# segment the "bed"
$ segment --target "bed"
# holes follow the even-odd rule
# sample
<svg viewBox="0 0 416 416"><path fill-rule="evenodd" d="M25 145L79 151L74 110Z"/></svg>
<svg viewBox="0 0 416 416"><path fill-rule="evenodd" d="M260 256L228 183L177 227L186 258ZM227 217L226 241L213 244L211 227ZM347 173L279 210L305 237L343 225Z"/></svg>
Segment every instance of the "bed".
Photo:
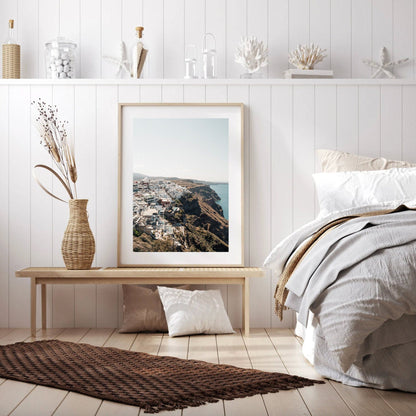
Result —
<svg viewBox="0 0 416 416"><path fill-rule="evenodd" d="M323 376L354 386L364 386L383 389L398 389L416 393L416 167L405 162L371 158L370 170L365 158L355 159L349 154L350 161L340 168L345 161L337 152L331 152L332 162L324 159L322 165L325 172L314 175L320 210L318 218L300 228L277 245L266 259L265 266L270 268L278 279L275 296L277 313L281 315L284 308L289 307L297 312L296 334L304 339L303 354Z"/></svg>

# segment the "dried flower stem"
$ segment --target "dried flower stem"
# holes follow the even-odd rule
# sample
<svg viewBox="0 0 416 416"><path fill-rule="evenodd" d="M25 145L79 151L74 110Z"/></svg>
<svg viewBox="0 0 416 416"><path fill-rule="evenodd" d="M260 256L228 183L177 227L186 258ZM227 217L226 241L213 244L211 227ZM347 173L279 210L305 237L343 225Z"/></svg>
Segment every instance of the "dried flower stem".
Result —
<svg viewBox="0 0 416 416"><path fill-rule="evenodd" d="M37 105L38 116L35 123L41 138L41 143L46 149L50 155L57 170L51 168L44 165L36 165L35 168L42 168L48 170L56 176L64 187L68 194L70 199L77 198L77 191L76 187L77 173L73 143L68 140L66 128L67 121L60 121L57 116L58 108L55 106L48 105L39 99L37 103L32 101L32 105ZM49 192L39 181L34 170L34 175L41 188L50 195L59 200L63 201L62 199Z"/></svg>

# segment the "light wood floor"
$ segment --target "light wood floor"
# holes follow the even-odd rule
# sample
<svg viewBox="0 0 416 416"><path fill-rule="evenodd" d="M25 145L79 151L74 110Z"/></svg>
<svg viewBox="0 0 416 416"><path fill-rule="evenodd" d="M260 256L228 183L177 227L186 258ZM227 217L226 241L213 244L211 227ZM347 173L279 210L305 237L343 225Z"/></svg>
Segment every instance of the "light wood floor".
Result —
<svg viewBox="0 0 416 416"><path fill-rule="evenodd" d="M99 346L108 346L176 357L202 360L270 371L286 372L312 378L321 378L303 357L300 344L291 330L273 329L264 329L252 330L250 337L244 338L239 330L235 335L199 336L172 338L159 334L120 334L114 329L50 329L38 331L36 340L53 338L67 341L88 343ZM416 416L416 394L348 387L328 380L325 385L317 385L301 389L210 404L196 408L188 408L182 411L163 412L158 415L209 416L278 416L312 415L321 416L365 415L384 416ZM59 415L82 416L86 415L115 416L146 415L138 408L101 400L71 392L9 380L0 379L0 415L21 415L36 416ZM0 345L22 341L33 341L27 329L0 329Z"/></svg>

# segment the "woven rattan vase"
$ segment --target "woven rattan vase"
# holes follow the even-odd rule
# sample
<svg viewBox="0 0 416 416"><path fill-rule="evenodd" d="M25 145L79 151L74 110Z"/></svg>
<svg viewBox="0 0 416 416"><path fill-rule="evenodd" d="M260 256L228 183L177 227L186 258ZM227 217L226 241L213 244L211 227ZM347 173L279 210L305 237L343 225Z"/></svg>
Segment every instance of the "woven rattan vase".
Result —
<svg viewBox="0 0 416 416"><path fill-rule="evenodd" d="M64 236L61 249L66 268L70 270L81 270L90 269L95 253L95 243L93 235L88 222L87 206L88 200L84 199L71 199L69 202L70 213L69 220Z"/></svg>

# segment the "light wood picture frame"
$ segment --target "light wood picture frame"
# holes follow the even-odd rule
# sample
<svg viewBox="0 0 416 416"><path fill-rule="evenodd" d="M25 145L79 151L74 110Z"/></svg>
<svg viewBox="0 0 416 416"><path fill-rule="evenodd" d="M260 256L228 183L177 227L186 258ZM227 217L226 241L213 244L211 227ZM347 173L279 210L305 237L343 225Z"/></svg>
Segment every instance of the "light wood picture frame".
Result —
<svg viewBox="0 0 416 416"><path fill-rule="evenodd" d="M243 206L244 180L244 139L243 125L244 105L240 103L145 103L129 104L120 103L119 108L119 178L118 231L118 267L168 267L172 266L189 267L239 267L244 266Z"/></svg>

